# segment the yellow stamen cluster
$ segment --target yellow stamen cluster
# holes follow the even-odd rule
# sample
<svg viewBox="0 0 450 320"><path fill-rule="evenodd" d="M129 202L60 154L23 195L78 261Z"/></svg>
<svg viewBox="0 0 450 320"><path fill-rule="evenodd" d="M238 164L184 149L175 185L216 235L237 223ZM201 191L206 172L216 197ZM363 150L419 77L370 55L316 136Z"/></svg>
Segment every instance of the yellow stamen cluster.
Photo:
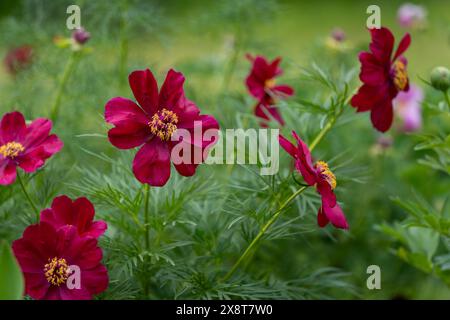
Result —
<svg viewBox="0 0 450 320"><path fill-rule="evenodd" d="M52 259L48 259L48 263L44 267L44 274L48 282L53 285L58 286L62 284L66 283L69 276L69 267L66 260L63 258L59 258L55 257Z"/></svg>
<svg viewBox="0 0 450 320"><path fill-rule="evenodd" d="M322 161L317 161L315 165L315 166L319 172L326 180L334 191L337 185L337 181L335 176L329 168L328 164L326 162Z"/></svg>
<svg viewBox="0 0 450 320"><path fill-rule="evenodd" d="M152 133L164 141L168 141L177 129L178 118L176 114L173 112L164 108L163 109L154 114L151 121L148 124Z"/></svg>
<svg viewBox="0 0 450 320"><path fill-rule="evenodd" d="M393 68L394 76L393 80L394 84L399 91L401 91L405 89L408 83L408 74L406 68L406 66L402 61L398 60L394 63Z"/></svg>
<svg viewBox="0 0 450 320"><path fill-rule="evenodd" d="M275 86L275 79L273 78L269 79L268 78L265 82L265 84L264 84L266 88L271 89Z"/></svg>
<svg viewBox="0 0 450 320"><path fill-rule="evenodd" d="M19 153L23 152L25 149L22 144L12 141L14 142L9 142L1 146L0 147L0 154L4 157L14 158L19 155Z"/></svg>

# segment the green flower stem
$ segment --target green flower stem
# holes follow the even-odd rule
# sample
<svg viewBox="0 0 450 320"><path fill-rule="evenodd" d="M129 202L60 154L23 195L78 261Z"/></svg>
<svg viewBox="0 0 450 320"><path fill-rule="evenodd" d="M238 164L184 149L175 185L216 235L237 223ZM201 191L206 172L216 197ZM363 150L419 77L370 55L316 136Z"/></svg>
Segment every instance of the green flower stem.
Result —
<svg viewBox="0 0 450 320"><path fill-rule="evenodd" d="M450 110L450 99L449 95L448 90L444 92L444 96L446 101L449 108Z"/></svg>
<svg viewBox="0 0 450 320"><path fill-rule="evenodd" d="M312 151L320 142L323 138L333 126L334 125L336 121L336 117L334 117L330 119L330 120L319 133L309 146L310 151Z"/></svg>
<svg viewBox="0 0 450 320"><path fill-rule="evenodd" d="M228 91L231 80L232 80L243 45L242 43L243 41L242 32L240 24L238 24L237 27L235 34L234 42L230 59L224 73L223 85L222 92L226 93Z"/></svg>
<svg viewBox="0 0 450 320"><path fill-rule="evenodd" d="M150 188L149 184L145 184L144 199L144 225L145 239L144 237L145 243L145 249L147 253L150 249L150 235L149 214L149 200ZM149 291L149 283L148 279L144 279L144 293L145 297L148 297ZM146 270L147 266L147 260L148 256L145 256L144 265Z"/></svg>
<svg viewBox="0 0 450 320"><path fill-rule="evenodd" d="M149 251L150 245L150 235L149 216L149 197L150 189L148 184L145 184L145 193L144 198L145 196L144 203L144 217L145 237L145 249Z"/></svg>
<svg viewBox="0 0 450 320"><path fill-rule="evenodd" d="M73 51L66 65L62 76L59 83L51 110L50 118L54 123L57 120L62 97L63 95L66 84L75 67L79 57L80 53L76 51Z"/></svg>
<svg viewBox="0 0 450 320"><path fill-rule="evenodd" d="M127 26L128 4L128 0L123 0L122 5L122 13L120 21L120 29L119 33L120 41L119 64L119 73L121 82L126 83L125 79L126 79L127 62L128 58L128 47Z"/></svg>
<svg viewBox="0 0 450 320"><path fill-rule="evenodd" d="M37 222L39 222L39 211L27 191L20 174L18 172L17 177L17 179L25 196L33 210L36 213L37 217Z"/></svg>
<svg viewBox="0 0 450 320"><path fill-rule="evenodd" d="M266 232L278 218L286 207L298 196L308 188L305 186L299 189L288 198L279 208L274 214L265 224L260 231L247 248L223 279L225 281L230 278L241 264L250 254L255 246Z"/></svg>

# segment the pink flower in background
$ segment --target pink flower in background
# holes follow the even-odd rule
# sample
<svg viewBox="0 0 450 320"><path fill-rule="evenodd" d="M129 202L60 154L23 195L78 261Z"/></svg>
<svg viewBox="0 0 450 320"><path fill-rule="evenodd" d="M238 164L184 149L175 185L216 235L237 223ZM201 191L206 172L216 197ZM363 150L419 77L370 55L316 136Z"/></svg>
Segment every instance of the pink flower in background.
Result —
<svg viewBox="0 0 450 320"><path fill-rule="evenodd" d="M400 25L405 28L418 28L423 27L426 21L427 13L426 9L422 6L409 3L406 3L401 6L398 11L397 16L397 20Z"/></svg>
<svg viewBox="0 0 450 320"><path fill-rule="evenodd" d="M424 96L423 92L421 88L415 85L410 85L410 90L407 92L399 92L399 93L393 102L395 113L403 120L402 130L406 132L412 132L416 131L420 129L422 124L422 114L421 106Z"/></svg>

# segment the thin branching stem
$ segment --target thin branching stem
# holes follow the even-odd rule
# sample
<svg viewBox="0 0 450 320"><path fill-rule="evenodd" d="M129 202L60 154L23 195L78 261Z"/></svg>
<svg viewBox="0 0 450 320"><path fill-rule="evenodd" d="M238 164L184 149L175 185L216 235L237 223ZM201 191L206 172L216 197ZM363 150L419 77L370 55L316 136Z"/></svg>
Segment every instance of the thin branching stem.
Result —
<svg viewBox="0 0 450 320"><path fill-rule="evenodd" d="M312 151L319 143L328 132L333 126L336 121L336 117L332 117L330 120L319 133L309 146L310 151Z"/></svg>
<svg viewBox="0 0 450 320"><path fill-rule="evenodd" d="M447 104L450 110L450 99L449 95L448 90L444 92L444 96Z"/></svg>
<svg viewBox="0 0 450 320"><path fill-rule="evenodd" d="M145 248L148 252L150 245L150 234L149 215L149 197L150 189L148 184L146 184L145 187L144 212L144 216L145 236Z"/></svg>
<svg viewBox="0 0 450 320"><path fill-rule="evenodd" d="M51 110L50 118L54 123L57 120L61 103L61 101L64 91L67 82L75 67L78 60L79 52L73 50L66 65L62 76L59 83Z"/></svg>
<svg viewBox="0 0 450 320"><path fill-rule="evenodd" d="M149 184L145 184L144 197L144 213L145 241L145 251L148 253L150 249L150 235L149 214L149 200L150 188ZM149 288L149 286L148 279L145 279L144 288L144 293L146 297L148 296ZM146 262L148 258L147 254L145 260ZM144 262L146 266L148 264L145 262Z"/></svg>
<svg viewBox="0 0 450 320"><path fill-rule="evenodd" d="M119 65L119 69L120 79L126 79L126 75L128 55L128 44L127 31L128 25L127 27L128 11L128 0L123 0L122 5L122 13L120 21L120 48Z"/></svg>
<svg viewBox="0 0 450 320"><path fill-rule="evenodd" d="M293 200L308 188L304 186L291 195L279 208L273 215L264 225L256 236L228 273L227 273L223 279L224 282L231 277L240 265L250 254L255 246L267 231L278 218L283 211Z"/></svg>
<svg viewBox="0 0 450 320"><path fill-rule="evenodd" d="M37 217L37 222L39 222L39 211L27 191L20 174L18 172L17 177L17 179L25 196L33 210L36 213Z"/></svg>

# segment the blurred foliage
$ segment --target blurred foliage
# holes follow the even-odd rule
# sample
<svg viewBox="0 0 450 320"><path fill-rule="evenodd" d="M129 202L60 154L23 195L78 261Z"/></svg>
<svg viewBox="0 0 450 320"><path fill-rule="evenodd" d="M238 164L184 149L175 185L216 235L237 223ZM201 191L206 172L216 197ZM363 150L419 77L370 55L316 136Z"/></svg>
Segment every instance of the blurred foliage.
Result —
<svg viewBox="0 0 450 320"><path fill-rule="evenodd" d="M64 149L35 174L25 179L29 190L39 208L48 207L55 195L86 196L95 204L98 218L107 220L109 229L101 241L111 281L108 290L99 297L106 299L162 298L310 299L315 298L449 298L449 214L449 116L440 94L427 87L423 108L424 128L416 134L405 134L399 130L398 120L387 136L393 140L392 146L384 149L377 144L380 135L371 128L368 114L356 114L346 101L358 84L358 52L367 48L369 37L364 26L368 1L328 1L326 8L314 1L153 1L133 0L111 1L21 0L0 2L3 17L0 21L0 53L3 57L9 49L24 44L31 44L36 52L32 66L14 77L0 70L0 112L19 110L29 119L49 115L60 78L72 52L55 47L51 39L58 35L68 37L71 31L65 29L66 5L77 4L82 7L82 23L91 34L90 53L82 56L68 80L61 100L60 117L53 130L65 143ZM173 67L186 74L186 96L196 102L204 114L213 114L224 128L259 127L253 113L254 101L247 93L243 82L251 64L243 57L247 52L275 57L282 55L283 81L295 87L296 96L278 104L287 124L282 133L288 137L293 128L309 143L336 112L342 112L334 127L314 151L314 156L327 161L338 178L337 195L352 228L347 233L330 228L320 229L316 226L316 214L320 200L314 190L308 190L287 208L265 236L251 260L228 281L220 281L274 210L299 187L291 175L292 161L281 151L280 172L273 177L259 176L258 166L200 166L194 178L182 178L173 169L171 181L163 188L152 188L150 198L151 249L145 250L143 240L143 188L131 174L131 163L135 151L116 150L107 140L103 113L106 100L116 96L132 97L125 75L135 69L151 68L161 83L168 68ZM417 83L417 74L426 79L432 66L447 63L450 50L448 23L450 6L439 1L426 1L431 23L426 31L412 31L413 44L408 53L411 81ZM10 242L19 237L27 225L35 222L35 215L16 185L0 188L0 238ZM382 272L382 291L366 290L366 267L372 264L380 265ZM397 36L405 31L395 28L395 12L401 1L381 1L383 8L383 24L393 27ZM329 33L334 26L341 26L347 32L348 44L337 50L326 45ZM149 287L149 295L144 295L143 285Z"/></svg>

